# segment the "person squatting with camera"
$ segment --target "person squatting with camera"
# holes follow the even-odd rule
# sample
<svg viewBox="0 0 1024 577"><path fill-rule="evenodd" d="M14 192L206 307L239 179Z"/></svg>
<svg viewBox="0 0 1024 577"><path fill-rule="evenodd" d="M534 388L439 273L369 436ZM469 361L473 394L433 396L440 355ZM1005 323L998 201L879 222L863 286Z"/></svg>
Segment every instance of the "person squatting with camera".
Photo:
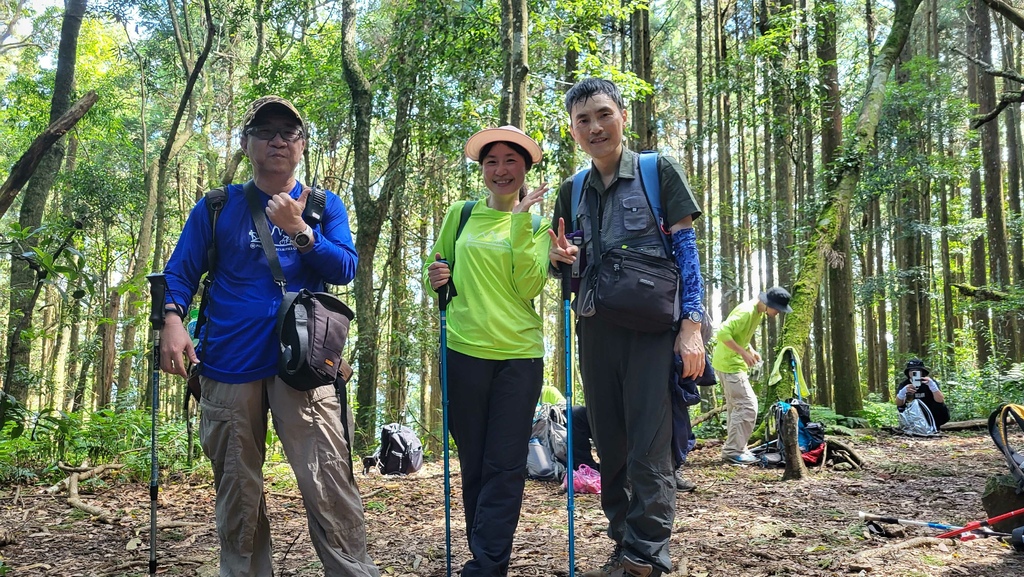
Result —
<svg viewBox="0 0 1024 577"><path fill-rule="evenodd" d="M944 395L940 389L938 382L929 376L930 371L921 359L912 359L906 364L903 380L898 383L898 390L895 403L899 412L903 412L910 401L916 398L926 405L931 412L936 430L942 426L950 420L950 413L944 401Z"/></svg>
<svg viewBox="0 0 1024 577"><path fill-rule="evenodd" d="M325 284L344 285L353 280L358 261L343 200L328 191L321 221L314 227L305 221L304 210L311 191L294 177L306 146L307 128L297 109L283 97L265 96L253 101L244 117L239 143L252 166L252 185L231 184L214 232L205 197L192 209L165 269L168 287L165 325L161 332L161 370L187 378L186 362L199 363L202 414L200 426L201 444L213 467L216 496L215 516L220 546L220 576L268 577L273 576L270 526L266 511L263 473L268 409L302 496L312 543L327 576L380 576L367 552L362 503L352 475L350 445L342 419L350 420L332 386L315 386L304 391L286 384L277 374L281 342L274 327L284 290L322 292ZM195 350L182 321L205 272L214 276L207 294L206 318ZM286 287L276 284L253 214L258 205L265 213ZM217 268L209 270L210 244L215 244Z"/></svg>

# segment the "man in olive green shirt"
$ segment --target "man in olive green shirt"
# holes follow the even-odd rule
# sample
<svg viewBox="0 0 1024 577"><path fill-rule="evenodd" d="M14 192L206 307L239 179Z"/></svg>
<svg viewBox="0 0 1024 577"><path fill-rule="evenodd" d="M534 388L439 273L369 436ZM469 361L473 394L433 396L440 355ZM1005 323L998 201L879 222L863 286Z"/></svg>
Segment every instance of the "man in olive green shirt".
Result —
<svg viewBox="0 0 1024 577"><path fill-rule="evenodd" d="M761 360L760 354L751 347L750 343L764 316L773 317L782 312L792 312L789 306L790 294L783 287L773 287L759 294L759 298L742 303L732 310L717 333L718 344L715 348L712 363L719 382L722 383L727 412L727 438L722 450L722 457L725 462L742 465L755 463L758 459L745 448L755 425L758 411L757 398L750 384L747 369Z"/></svg>

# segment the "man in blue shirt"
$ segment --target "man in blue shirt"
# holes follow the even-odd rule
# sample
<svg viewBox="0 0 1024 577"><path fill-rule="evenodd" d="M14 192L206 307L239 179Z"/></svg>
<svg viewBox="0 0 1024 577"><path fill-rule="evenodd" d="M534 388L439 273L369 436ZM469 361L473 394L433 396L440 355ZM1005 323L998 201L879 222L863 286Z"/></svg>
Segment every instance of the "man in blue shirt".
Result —
<svg viewBox="0 0 1024 577"><path fill-rule="evenodd" d="M161 369L186 377L185 360L201 364L201 442L215 474L217 529L221 547L220 576L272 576L270 528L264 499L262 467L264 462L268 409L303 498L311 540L328 576L379 576L366 550L362 504L351 472L350 441L344 433L340 400L331 385L300 392L276 377L280 344L274 326L283 294L272 275L241 184L227 187L227 197L214 229L205 197L193 209L165 269L168 286L165 325L161 333ZM313 227L302 216L311 190L294 178L306 144L306 127L297 109L283 97L267 96L254 100L244 118L240 144L252 166L254 190L265 213L289 291L323 291L325 283L346 284L354 278L357 261L345 206L337 196L328 192L321 223ZM195 350L181 320L205 272L214 278L207 295L206 319ZM208 248L216 243L216 269L209 271Z"/></svg>

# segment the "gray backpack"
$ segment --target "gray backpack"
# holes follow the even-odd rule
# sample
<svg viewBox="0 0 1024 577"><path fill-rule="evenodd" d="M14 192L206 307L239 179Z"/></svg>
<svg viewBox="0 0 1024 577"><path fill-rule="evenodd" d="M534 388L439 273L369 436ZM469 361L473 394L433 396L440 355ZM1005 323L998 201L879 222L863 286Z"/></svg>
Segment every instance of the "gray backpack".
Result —
<svg viewBox="0 0 1024 577"><path fill-rule="evenodd" d="M557 406L545 404L538 408L534 421L531 436L527 461L527 476L531 479L560 482L565 474L566 469L564 464L567 458L567 432L564 412Z"/></svg>

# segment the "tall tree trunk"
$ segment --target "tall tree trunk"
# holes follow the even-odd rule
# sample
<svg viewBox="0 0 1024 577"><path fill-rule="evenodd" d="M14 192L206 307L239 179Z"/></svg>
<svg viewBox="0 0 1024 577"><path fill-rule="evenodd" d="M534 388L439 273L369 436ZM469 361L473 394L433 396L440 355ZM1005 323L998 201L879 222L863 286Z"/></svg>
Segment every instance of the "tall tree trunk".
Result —
<svg viewBox="0 0 1024 577"><path fill-rule="evenodd" d="M849 212L839 212L840 222L836 240L830 247L837 258L831 263L828 274L829 292L829 314L832 342L831 354L832 374L844 376L835 382L835 412L848 415L862 408L861 384L856 343L856 322L854 301L852 241ZM817 4L817 55L820 62L819 112L821 117L821 163L828 175L841 142L842 117L836 60L836 28L834 0ZM835 186L835 181L828 180L824 183L829 191Z"/></svg>
<svg viewBox="0 0 1024 577"><path fill-rule="evenodd" d="M95 391L95 408L101 409L107 406L111 401L111 393L114 377L117 353L116 338L116 329L120 313L120 296L115 288L109 292L108 299L103 311L103 322L99 328L99 332L101 344L100 363L96 374Z"/></svg>
<svg viewBox="0 0 1024 577"><path fill-rule="evenodd" d="M654 81L652 67L651 38L649 17L650 17L649 5L641 5L636 8L631 15L631 32L632 70L636 76L651 85L653 90ZM641 98L634 99L632 103L632 117L633 129L637 136L636 149L641 150L655 150L657 146L656 128L654 110L654 96L653 92Z"/></svg>
<svg viewBox="0 0 1024 577"><path fill-rule="evenodd" d="M977 363L979 367L985 366L992 357L992 350L988 311L984 303L974 303L972 313L972 330L975 340ZM983 235L977 235L971 242L971 283L975 286L982 286L986 284L986 261L985 240ZM987 8L978 1L968 2L966 9L968 14L967 23L974 22L974 26L967 24L966 29L968 51L974 55L980 54L977 22L978 12L987 12ZM979 169L973 169L970 175L970 209L971 219L984 219L981 175ZM973 62L967 62L967 90L969 102L979 103L980 93L979 80L983 74ZM968 145L970 150L977 152L980 147L978 139L972 139Z"/></svg>
<svg viewBox="0 0 1024 577"><path fill-rule="evenodd" d="M388 373L389 377L384 415L385 422L394 422L403 423L406 410L408 383L408 356L409 328L405 320L408 316L406 305L408 298L406 280L409 276L406 267L404 244L404 228L405 218L402 205L403 195L399 190L394 196L392 207L389 264L388 269L390 328Z"/></svg>
<svg viewBox="0 0 1024 577"><path fill-rule="evenodd" d="M65 12L63 17L49 118L50 124L62 116L71 106L74 90L78 39L87 4L87 0L65 0ZM15 327L25 318L23 331L12 331L7 345L8 363L12 366L28 369L32 345L21 340L21 332L31 331L33 312L30 305L37 274L24 261L12 259L10 269L10 306L7 327ZM62 138L52 145L43 156L23 193L22 204L19 215L19 224L22 229L35 229L40 226L49 194L59 172L65 153L65 142ZM4 382L4 391L22 402L27 401L28 387L27 375L17 371L8 371L13 376ZM38 235L32 235L24 241L23 253L38 245Z"/></svg>
<svg viewBox="0 0 1024 577"><path fill-rule="evenodd" d="M405 161L411 127L409 117L414 100L419 44L400 37L395 38L396 45L404 47L396 87L394 132L388 155L388 168L378 199L371 198L369 172L371 125L373 118L373 90L361 66L356 41L356 13L354 0L344 0L342 8L342 62L345 79L351 93L354 128L351 136L353 163L352 192L359 229L356 238L356 248L359 258L354 284L358 329L356 356L358 368L357 378L356 444L357 450L375 443L376 427L379 334L379 312L375 297L374 262L381 229L394 195L405 186Z"/></svg>
<svg viewBox="0 0 1024 577"><path fill-rule="evenodd" d="M373 93L369 81L362 69L356 44L356 13L354 0L344 0L342 7L342 60L344 76L351 95L351 117L354 123L351 136L353 165L352 192L359 229L356 239L356 249L360 257L354 282L358 329L358 338L356 347L357 375L356 447L367 447L373 444L376 433L376 402L378 326L374 296L373 261L378 242L378 235L386 210L390 203L381 198L374 200L370 195L369 169L371 125L373 114Z"/></svg>
<svg viewBox="0 0 1024 577"><path fill-rule="evenodd" d="M783 346L800 347L808 336L825 264L821 249L834 243L840 234L841 215L848 211L853 194L859 181L862 163L873 145L875 133L882 111L888 77L909 35L914 15L922 0L905 0L896 4L892 26L875 67L871 69L867 91L856 124L854 135L844 146L849 152L843 156L849 159L837 172L836 183L815 222L819 224L803 251L798 279L793 286L792 313L786 315L782 339ZM793 381L784 377L768 400L772 402L782 392L792 390Z"/></svg>
<svg viewBox="0 0 1024 577"><path fill-rule="evenodd" d="M1007 241L1004 217L1001 166L1001 152L998 121L984 123L980 128L982 160L984 174L984 201L988 246L989 284L998 289L1003 289L1010 284L1010 276ZM996 350L1001 354L997 357L1003 368L1008 368L1008 361L1017 357L1016 349L1018 336L1013 333L1012 314L997 314L991 319ZM986 62L993 62L990 12L982 0L976 0L977 57ZM993 75L980 73L978 81L978 104L981 111L994 110L996 103L995 83Z"/></svg>
<svg viewBox="0 0 1024 577"><path fill-rule="evenodd" d="M874 336L876 343L876 370L882 389L883 401L888 402L894 392L889 389L889 350L887 334L888 330L888 313L886 308L888 300L888 288L885 282L884 251L885 231L881 224L881 206L880 197L876 196L872 202L871 216L874 233L872 240L875 244L875 254L876 290L882 294L875 296L877 311L877 332Z"/></svg>
<svg viewBox="0 0 1024 577"><path fill-rule="evenodd" d="M502 89L499 111L501 125L512 125L525 130L527 83L529 69L528 48L528 10L526 0L501 0L501 28L502 50L504 64Z"/></svg>
<svg viewBox="0 0 1024 577"><path fill-rule="evenodd" d="M726 108L728 104L726 88L720 88L715 91L716 142L715 151L717 170L719 232L719 248L721 303L721 318L724 320L739 301L737 269L735 263L735 236L733 191L728 181L729 156L728 122ZM724 18L723 10L719 0L714 0L715 25L713 38L715 45L715 77L719 86L725 85L726 66Z"/></svg>

